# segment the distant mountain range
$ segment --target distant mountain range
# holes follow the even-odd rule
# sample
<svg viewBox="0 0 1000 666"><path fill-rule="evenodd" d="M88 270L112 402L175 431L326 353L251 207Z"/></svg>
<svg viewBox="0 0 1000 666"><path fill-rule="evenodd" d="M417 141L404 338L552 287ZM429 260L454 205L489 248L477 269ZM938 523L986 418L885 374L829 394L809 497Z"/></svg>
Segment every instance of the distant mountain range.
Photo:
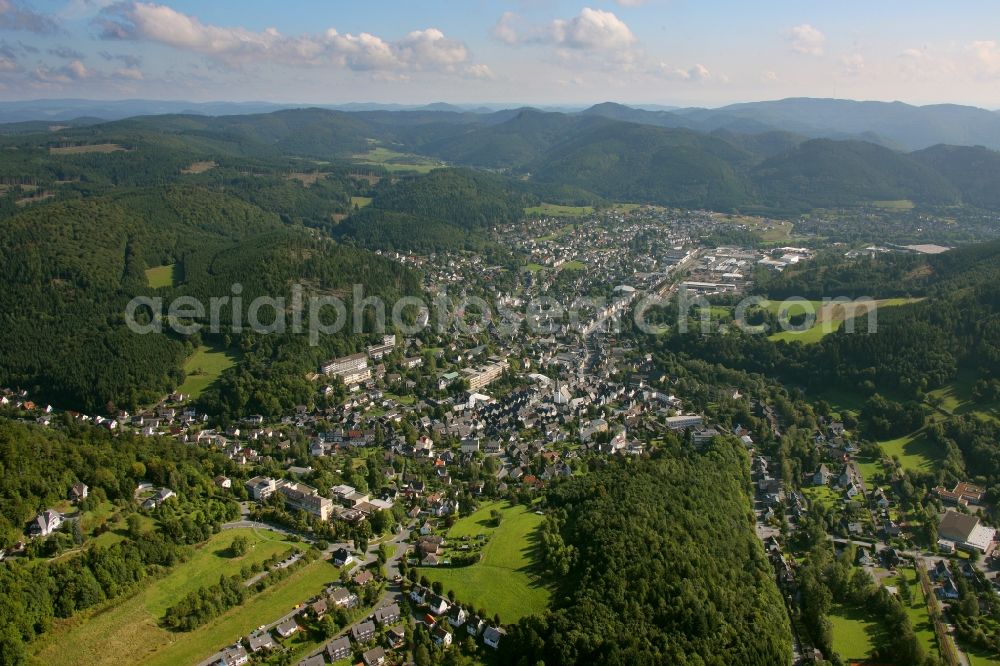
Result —
<svg viewBox="0 0 1000 666"><path fill-rule="evenodd" d="M775 132L791 132L807 138L858 139L902 150L918 150L940 144L971 146L979 145L1000 150L1000 113L976 107L947 104L915 106L899 102L864 102L833 99L791 98L782 100L735 104L718 108L687 108L653 105L629 106L607 102L588 107L548 106L537 110L584 116L595 116L653 126L688 129L707 133L721 130L738 134L763 134ZM0 102L0 123L19 123L29 121L92 123L138 116L172 114L216 116L258 114L287 109L318 108L351 112L429 113L490 115L510 113L524 107L495 104L460 105L441 103L414 105L375 103L351 103L331 105L284 104L268 102L201 102L142 100L99 101L76 99Z"/></svg>
<svg viewBox="0 0 1000 666"><path fill-rule="evenodd" d="M103 143L136 148L135 159L148 159L161 150L181 151L193 161L238 158L283 159L291 156L313 160L353 162L376 145L403 156L407 153L457 166L504 173L536 199L568 204L631 201L707 209L793 215L817 208L860 206L887 200L910 200L920 205L969 205L1000 210L1000 151L1000 114L964 107L842 102L834 100L786 100L782 102L738 105L721 109L648 110L607 103L565 114L528 108L491 111L440 105L403 110L337 110L314 108L223 115L184 113L138 116L107 122L92 117L70 121L25 121L0 126L15 145L42 151L53 145ZM36 170L24 150L12 155L8 171L27 177ZM59 168L69 176L65 159ZM398 212L384 207L385 217Z"/></svg>

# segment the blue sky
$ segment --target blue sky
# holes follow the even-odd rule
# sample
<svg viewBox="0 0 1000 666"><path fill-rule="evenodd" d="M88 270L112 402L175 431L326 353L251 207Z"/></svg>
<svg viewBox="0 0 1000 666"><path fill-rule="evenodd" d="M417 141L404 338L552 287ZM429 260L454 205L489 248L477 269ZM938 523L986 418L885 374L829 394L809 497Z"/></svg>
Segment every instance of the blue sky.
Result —
<svg viewBox="0 0 1000 666"><path fill-rule="evenodd" d="M945 3L922 0L819 3L796 0L613 0L581 2L542 0L300 1L165 0L161 2L112 2L108 0L0 0L0 100L48 97L135 98L340 103L349 101L574 104L611 100L629 103L720 105L731 102L798 96L899 100L915 103L953 102L1000 108L1000 3L970 0Z"/></svg>

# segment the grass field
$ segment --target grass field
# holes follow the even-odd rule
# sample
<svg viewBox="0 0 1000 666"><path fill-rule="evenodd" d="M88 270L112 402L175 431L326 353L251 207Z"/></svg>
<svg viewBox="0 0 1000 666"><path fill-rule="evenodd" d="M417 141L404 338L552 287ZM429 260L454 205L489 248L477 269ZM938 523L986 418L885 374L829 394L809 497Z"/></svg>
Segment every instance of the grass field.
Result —
<svg viewBox="0 0 1000 666"><path fill-rule="evenodd" d="M592 206L569 206L546 203L543 203L538 206L528 207L524 209L525 214L529 216L571 217L579 217L591 214L595 211Z"/></svg>
<svg viewBox="0 0 1000 666"><path fill-rule="evenodd" d="M49 147L49 153L55 155L85 154L88 153L108 153L120 151L127 151L127 149L119 144L109 143L97 144L57 147Z"/></svg>
<svg viewBox="0 0 1000 666"><path fill-rule="evenodd" d="M911 602L908 606L904 603L918 640L924 647L928 654L939 654L936 637L924 595L918 580L917 572L911 568L902 570L897 584L907 584L911 593Z"/></svg>
<svg viewBox="0 0 1000 666"><path fill-rule="evenodd" d="M561 270L568 271L578 271L583 270L587 267L585 263L577 260L571 260L573 261L568 261L561 266Z"/></svg>
<svg viewBox="0 0 1000 666"><path fill-rule="evenodd" d="M872 458L865 458L857 457L856 464L860 471L863 478L870 487L872 480L877 474L883 474L883 469L880 460Z"/></svg>
<svg viewBox="0 0 1000 666"><path fill-rule="evenodd" d="M181 170L181 173L188 175L204 173L218 166L218 164L214 161L196 161Z"/></svg>
<svg viewBox="0 0 1000 666"><path fill-rule="evenodd" d="M769 339L775 341L800 342L804 344L810 344L818 342L826 335L839 329L845 320L851 318L864 318L867 314L868 308L862 304L854 305L824 305L819 301L810 301L815 309L815 322L810 328L802 331L781 331L769 336ZM886 307L892 307L912 302L918 299L893 298L876 300L875 304L877 308ZM793 316L807 311L804 305L797 305L791 304L788 308L789 315ZM781 303L769 302L767 306L767 310L777 313Z"/></svg>
<svg viewBox="0 0 1000 666"><path fill-rule="evenodd" d="M903 199L905 200L889 200L873 201L872 205L878 208L889 210L912 210L915 206L914 201Z"/></svg>
<svg viewBox="0 0 1000 666"><path fill-rule="evenodd" d="M931 471L936 463L943 459L943 452L935 448L921 430L902 437L879 442L882 449L887 456L898 458L903 468L921 471Z"/></svg>
<svg viewBox="0 0 1000 666"><path fill-rule="evenodd" d="M544 268L541 264L533 263L529 263L525 266L524 270L530 273L536 273Z"/></svg>
<svg viewBox="0 0 1000 666"><path fill-rule="evenodd" d="M372 197L352 196L350 202L351 208L357 207L358 209L363 208L371 204L372 200Z"/></svg>
<svg viewBox="0 0 1000 666"><path fill-rule="evenodd" d="M844 660L865 660L874 648L874 640L878 630L877 624L861 610L834 603L831 608L829 615L833 632L833 648Z"/></svg>
<svg viewBox="0 0 1000 666"><path fill-rule="evenodd" d="M398 152L378 145L365 153L360 153L353 156L358 163L382 166L388 171L392 172L401 171L411 171L419 173L425 173L445 165L444 163L425 157L413 154Z"/></svg>
<svg viewBox="0 0 1000 666"><path fill-rule="evenodd" d="M1000 658L990 654L977 648L967 648L963 647L962 649L966 654L968 658L970 666L1000 666Z"/></svg>
<svg viewBox="0 0 1000 666"><path fill-rule="evenodd" d="M186 375L184 383L178 388L178 392L189 394L195 399L221 375L223 371L235 364L237 358L227 350L219 350L204 346L200 346L185 362L184 368Z"/></svg>
<svg viewBox="0 0 1000 666"><path fill-rule="evenodd" d="M978 373L968 370L961 370L955 381L942 388L928 392L928 398L936 401L940 409L948 414L954 415L975 414L987 419L1000 420L1000 403L994 402L985 403L976 400L972 394L972 388L979 377Z"/></svg>
<svg viewBox="0 0 1000 666"><path fill-rule="evenodd" d="M493 614L499 614L503 623L514 622L525 616L542 612L549 604L550 590L540 579L533 560L533 552L537 545L535 541L543 518L521 505L511 507L499 502L491 502L483 505L473 514L456 522L446 535L450 542L464 536L473 537L484 534L491 538L484 548L482 560L475 565L457 568L421 568L420 573L432 581L441 581L445 591L454 590L457 599ZM499 508L503 513L503 519L499 527L492 526L490 511Z"/></svg>
<svg viewBox="0 0 1000 666"><path fill-rule="evenodd" d="M215 535L194 553L190 559L174 568L168 575L151 583L129 598L95 613L84 613L65 621L58 622L46 639L33 647L34 662L42 664L65 663L112 664L143 663L195 663L259 625L276 619L309 596L319 591L324 584L337 578L337 569L324 560L315 561L211 622L191 632L181 633L170 632L157 625L165 609L188 592L218 580L219 575L236 573L245 562L261 562L274 554L286 551L291 545L274 534L266 531L230 530ZM249 537L253 548L240 558L229 558L228 547L238 533Z"/></svg>
<svg viewBox="0 0 1000 666"><path fill-rule="evenodd" d="M148 285L152 288L170 287L175 285L175 270L176 264L168 264L146 269L145 273Z"/></svg>

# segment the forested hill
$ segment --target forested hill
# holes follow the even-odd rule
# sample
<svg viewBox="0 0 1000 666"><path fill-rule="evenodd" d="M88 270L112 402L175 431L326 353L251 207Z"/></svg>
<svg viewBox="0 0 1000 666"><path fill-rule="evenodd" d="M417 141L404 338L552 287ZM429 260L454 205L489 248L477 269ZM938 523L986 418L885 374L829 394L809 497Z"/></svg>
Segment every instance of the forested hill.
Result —
<svg viewBox="0 0 1000 666"><path fill-rule="evenodd" d="M547 561L561 581L557 607L544 616L526 618L513 628L502 646L504 663L531 665L543 662L549 666L576 664L684 664L768 666L791 663L790 631L786 614L761 545L755 534L749 496L749 469L745 451L733 442L717 440L703 453L677 452L658 459L612 462L588 475L575 477L550 489L545 498L553 510L545 525L544 546Z"/></svg>
<svg viewBox="0 0 1000 666"><path fill-rule="evenodd" d="M990 242L955 250L932 257L900 258L893 257L815 266L761 286L777 298L804 295L812 297L913 295L924 297L918 303L877 309L876 329L869 331L866 317L857 318L853 334L845 326L809 346L794 342L773 342L764 335L734 332L704 336L678 334L663 342L677 351L734 367L777 376L817 394L833 388L868 398L878 392L902 401L922 399L926 393L955 381L960 371L965 370L980 393L1000 395L1000 280L1000 242Z"/></svg>
<svg viewBox="0 0 1000 666"><path fill-rule="evenodd" d="M388 159L413 159L502 172L514 183L553 203L584 203L606 200L792 215L818 208L864 206L876 201L907 200L926 206L963 205L996 209L1000 204L990 185L1000 180L1000 153L984 148L938 145L911 153L865 132L828 134L796 133L793 126L755 125L749 118L717 126L666 122L664 113L602 108L584 113L555 113L523 108L486 114L428 110L347 112L318 109L281 110L274 113L215 117L179 115L154 116L67 127L54 132L12 134L0 139L4 148L0 162L13 183L59 184L56 194L90 192L94 184L145 185L169 181L195 159L259 175L261 165L282 162L288 170L359 166L381 174L376 150L387 151ZM376 226L399 225L392 215L370 213ZM225 172L217 170L200 177L218 182ZM0 210L14 201L0 193ZM96 146L105 146L106 154L89 153ZM52 160L51 150L68 151ZM382 211L401 212L387 205ZM442 231L430 224L432 235Z"/></svg>
<svg viewBox="0 0 1000 666"><path fill-rule="evenodd" d="M181 384L183 359L204 340L201 336L132 333L124 324L125 305L136 296L160 296L167 302L182 294L206 298L231 295L232 284L240 283L247 303L257 295L282 296L300 279L323 291L348 289L353 282L364 283L369 293L413 293L417 288L416 278L399 265L365 251L339 246L315 233L286 225L277 215L228 194L192 186L139 189L28 208L4 222L0 240L0 277L6 287L0 292L0 385L29 388L39 399L97 414L153 402ZM317 364L321 355L347 348L347 340L333 335L322 347L297 353L294 370L269 373L275 383L268 400L283 406L298 404L313 391L303 376ZM174 276L168 285L152 288L147 281L146 268L165 266ZM278 353L278 340L268 340L260 362L270 366L269 355ZM264 343L249 338L243 346L248 358ZM218 344L241 345L240 335L219 337ZM222 309L222 322L228 322L230 309Z"/></svg>
<svg viewBox="0 0 1000 666"><path fill-rule="evenodd" d="M484 244L484 237L481 232L493 226L517 221L524 217L523 209L530 202L525 193L512 182L500 176L463 169L437 169L425 175L397 180L385 179L374 189L372 205L354 213L334 229L335 237L350 238L367 247L427 251L459 248Z"/></svg>

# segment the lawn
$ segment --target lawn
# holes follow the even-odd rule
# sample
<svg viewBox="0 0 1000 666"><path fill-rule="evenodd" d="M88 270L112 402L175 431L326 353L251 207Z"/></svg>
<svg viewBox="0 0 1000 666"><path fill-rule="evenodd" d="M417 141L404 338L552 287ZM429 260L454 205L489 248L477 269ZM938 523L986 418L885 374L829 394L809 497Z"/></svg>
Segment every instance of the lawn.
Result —
<svg viewBox="0 0 1000 666"><path fill-rule="evenodd" d="M828 486L807 486L802 488L803 495L811 502L817 502L829 509L833 509L839 505L842 495L832 489Z"/></svg>
<svg viewBox="0 0 1000 666"><path fill-rule="evenodd" d="M834 603L828 615L832 625L833 649L845 660L863 660L868 657L874 646L874 639L878 631L878 625L861 610L840 604Z"/></svg>
<svg viewBox="0 0 1000 666"><path fill-rule="evenodd" d="M447 534L447 539L452 542L464 536L473 538L483 533L489 537L481 561L472 566L452 568L421 568L420 573L432 581L441 581L445 591L454 590L457 599L493 614L499 614L503 623L515 622L524 616L542 613L548 606L551 593L535 568L534 552L542 518L524 506L507 506L499 501L483 505L473 514L456 522ZM499 527L493 527L490 515L492 509L501 509L504 517Z"/></svg>
<svg viewBox="0 0 1000 666"><path fill-rule="evenodd" d="M536 206L524 208L525 214L529 216L573 217L579 217L591 214L594 212L593 206L569 206L546 203Z"/></svg>
<svg viewBox="0 0 1000 666"><path fill-rule="evenodd" d="M269 531L228 530L215 535L195 552L189 560L177 566L165 576L148 584L131 597L94 612L86 612L67 620L57 622L47 637L34 646L33 655L37 663L78 663L101 664L152 663L195 663L259 625L276 619L295 605L321 590L324 584L337 578L337 569L324 560L315 561L211 622L191 632L175 634L160 627L158 621L167 607L189 591L217 581L220 575L237 573L244 563L263 561L273 554L285 552L291 545ZM245 556L231 559L227 553L230 544L238 533L251 538L252 548Z"/></svg>
<svg viewBox="0 0 1000 666"><path fill-rule="evenodd" d="M962 647L962 651L967 655L970 666L1000 666L1000 658L987 652L983 651L979 648L970 648Z"/></svg>
<svg viewBox="0 0 1000 666"><path fill-rule="evenodd" d="M576 260L571 260L573 261L568 261L561 266L561 270L568 271L578 271L586 269L586 264L580 261Z"/></svg>
<svg viewBox="0 0 1000 666"><path fill-rule="evenodd" d="M525 268L526 272L535 273L545 268L541 264L535 263L528 263Z"/></svg>
<svg viewBox="0 0 1000 666"><path fill-rule="evenodd" d="M145 273L149 287L154 288L170 287L175 285L175 270L176 264L170 264L158 266L146 269Z"/></svg>
<svg viewBox="0 0 1000 666"><path fill-rule="evenodd" d="M856 463L861 473L863 478L870 488L874 476L883 473L883 469L880 460L869 458L859 458L856 459Z"/></svg>
<svg viewBox="0 0 1000 666"><path fill-rule="evenodd" d="M904 469L910 469L920 471L929 471L933 469L935 464L944 458L942 452L934 447L922 431L917 431L906 436L890 440L879 442L884 453L890 457L899 459L900 463Z"/></svg>
<svg viewBox="0 0 1000 666"><path fill-rule="evenodd" d="M190 394L192 398L196 398L220 376L222 372L235 364L236 356L227 350L214 349L206 346L201 346L185 361L184 368L186 376L184 383L176 390L181 393Z"/></svg>
<svg viewBox="0 0 1000 666"><path fill-rule="evenodd" d="M363 208L371 204L372 200L372 197L352 196L350 202L351 208L357 207L358 209Z"/></svg>

